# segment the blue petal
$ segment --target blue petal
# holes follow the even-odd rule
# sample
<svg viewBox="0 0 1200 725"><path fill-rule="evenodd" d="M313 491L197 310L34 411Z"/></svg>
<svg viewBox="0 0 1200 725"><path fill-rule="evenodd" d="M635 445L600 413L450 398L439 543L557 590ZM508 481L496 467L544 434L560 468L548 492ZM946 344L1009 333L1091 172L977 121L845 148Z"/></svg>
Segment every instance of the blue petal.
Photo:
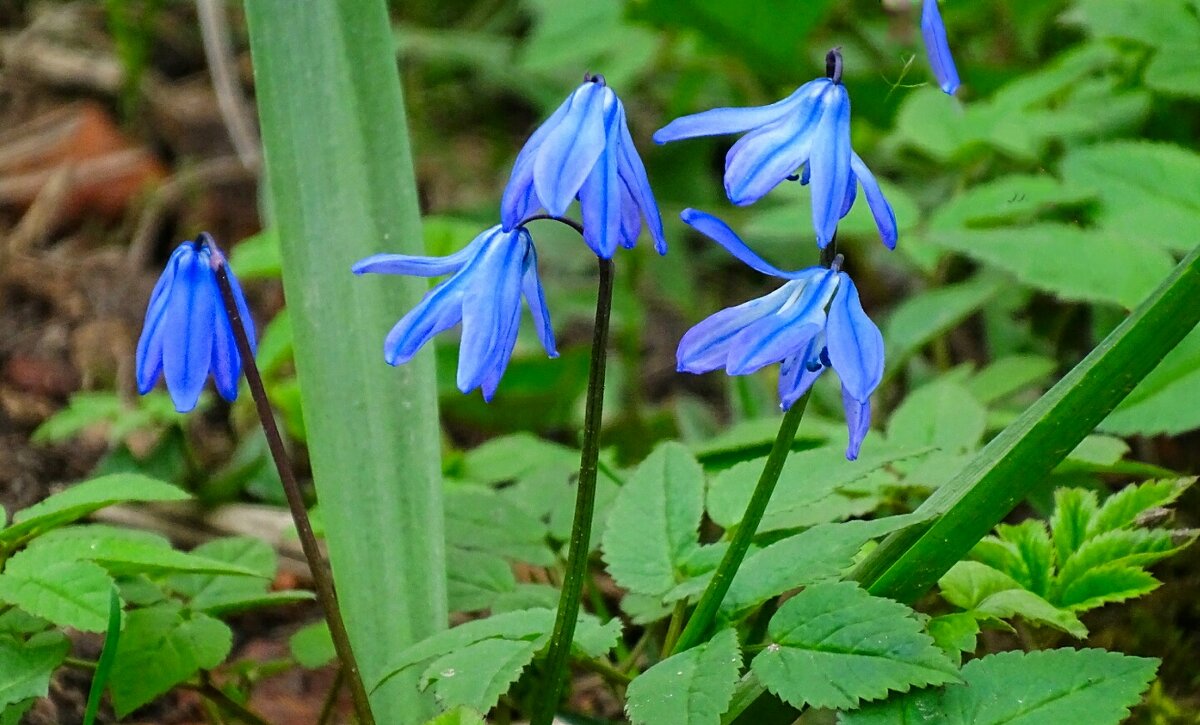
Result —
<svg viewBox="0 0 1200 725"><path fill-rule="evenodd" d="M786 98L766 106L734 108L719 108L678 118L653 134L653 139L658 145L681 139L741 132L771 124L791 113L795 106L812 97L826 79L818 79L803 85Z"/></svg>
<svg viewBox="0 0 1200 725"><path fill-rule="evenodd" d="M625 178L618 173L621 190L621 212L620 243L622 247L629 249L634 248L641 231L642 223L642 214L634 197L633 192Z"/></svg>
<svg viewBox="0 0 1200 725"><path fill-rule="evenodd" d="M252 353L257 353L256 329L241 287L231 268L226 264L227 275L235 300L236 304Z"/></svg>
<svg viewBox="0 0 1200 725"><path fill-rule="evenodd" d="M620 137L618 145L618 172L644 216L654 242L656 251L661 255L666 254L667 248L661 215L649 183L644 165L639 156L628 129L624 109L618 99L619 129Z"/></svg>
<svg viewBox="0 0 1200 725"><path fill-rule="evenodd" d="M928 57L933 73L943 92L953 96L959 87L960 79L949 46L945 27L939 11L937 0L924 0L921 22L921 29Z"/></svg>
<svg viewBox="0 0 1200 725"><path fill-rule="evenodd" d="M460 391L467 392L480 386L496 368L506 364L514 346L519 318L524 262L528 249L528 236L518 233L498 236L481 250L478 266L467 281L462 306L463 335L460 347L457 382Z"/></svg>
<svg viewBox="0 0 1200 725"><path fill-rule="evenodd" d="M823 94L811 98L806 96L793 112L772 123L750 132L733 145L727 154L724 181L727 196L735 205L747 205L755 202L809 161L810 156L815 150L815 132L818 128L824 105ZM827 79L820 79L811 83L824 83L816 88L833 89L840 88Z"/></svg>
<svg viewBox="0 0 1200 725"><path fill-rule="evenodd" d="M501 204L501 215L504 232L510 231L524 219L541 206L533 186L534 163L540 149L546 138L562 121L571 105L573 95L567 98L542 125L538 127L530 137L518 155L503 193Z"/></svg>
<svg viewBox="0 0 1200 725"><path fill-rule="evenodd" d="M883 243L890 249L894 249L896 244L898 235L896 219L892 208L882 192L874 176L860 157L852 150L851 155L851 166L852 174L861 184L869 206L873 215Z"/></svg>
<svg viewBox="0 0 1200 725"><path fill-rule="evenodd" d="M584 231L583 236L586 243L601 259L610 259L617 249L621 233L621 186L618 176L619 133L617 127L619 119L618 107L615 103L607 112L606 127L606 140L602 152L579 190L580 208Z"/></svg>
<svg viewBox="0 0 1200 725"><path fill-rule="evenodd" d="M840 284L829 311L829 318L826 330L829 357L842 382L843 388L858 401L866 401L882 379L884 367L884 348L882 336L878 328L867 316L862 307L857 289L846 273L838 273Z"/></svg>
<svg viewBox="0 0 1200 725"><path fill-rule="evenodd" d="M749 325L732 339L726 370L731 375L747 374L807 350L811 342L824 328L826 320L824 309L833 293L838 281L834 272L825 271L806 283L794 282L784 286L791 288L792 294L779 310Z"/></svg>
<svg viewBox="0 0 1200 725"><path fill-rule="evenodd" d="M820 271L820 268L813 267L791 272L778 269L752 251L724 221L703 211L687 208L681 212L680 217L684 222L722 246L736 258L758 272L785 279L797 279L810 276Z"/></svg>
<svg viewBox="0 0 1200 725"><path fill-rule="evenodd" d="M229 401L236 400L241 366L241 361L234 337L230 320L222 304L216 312L214 322L215 326L210 364L216 389L223 398ZM211 281L212 290L211 294L219 296L220 292L214 275Z"/></svg>
<svg viewBox="0 0 1200 725"><path fill-rule="evenodd" d="M580 189L605 147L605 106L616 100L611 90L597 83L586 82L571 95L569 108L559 124L549 133L537 151L533 171L534 187L540 200L551 215L562 216Z"/></svg>
<svg viewBox="0 0 1200 725"><path fill-rule="evenodd" d="M218 300L213 295L214 287L212 283L213 272L205 260L192 248L189 253L180 256L176 277L171 289L165 313L162 354L164 375L168 389L178 412L188 412L195 407L202 390L210 368Z"/></svg>
<svg viewBox="0 0 1200 725"><path fill-rule="evenodd" d="M844 410L849 436L846 458L852 461L857 459L863 441L870 429L871 412L869 400L857 400L843 387L842 393Z"/></svg>
<svg viewBox="0 0 1200 725"><path fill-rule="evenodd" d="M185 242L171 256L151 295L136 353L135 366L139 393L144 395L153 388L162 370L163 329L165 324L166 312L181 256L189 253L190 243Z"/></svg>
<svg viewBox="0 0 1200 725"><path fill-rule="evenodd" d="M546 302L542 285L538 276L537 255L531 242L524 263L524 269L522 281L522 292L530 309L539 339L550 358L557 358L559 354L556 348L555 336L551 323L549 311Z"/></svg>
<svg viewBox="0 0 1200 725"><path fill-rule="evenodd" d="M857 189L858 183L852 170L849 179L839 215L839 219L844 218L850 211L857 197ZM853 170L853 160L852 162L852 168Z"/></svg>
<svg viewBox="0 0 1200 725"><path fill-rule="evenodd" d="M801 397L824 372L828 368L820 362L820 354L825 345L825 336L823 331L811 341L803 352L784 360L781 366L778 387L781 409L787 411Z"/></svg>
<svg viewBox="0 0 1200 725"><path fill-rule="evenodd" d="M375 273L432 277L455 273L465 265L475 254L481 244L495 234L500 232L499 224L481 233L465 247L450 255L440 257L394 254L376 254L358 261L351 268L354 274Z"/></svg>
<svg viewBox="0 0 1200 725"><path fill-rule="evenodd" d="M458 324L462 318L463 282L462 277L454 277L441 283L426 293L420 302L394 325L384 340L384 356L387 363L394 366L405 364L415 356L419 349L436 335Z"/></svg>
<svg viewBox="0 0 1200 725"><path fill-rule="evenodd" d="M793 285L788 284L765 296L754 299L740 305L722 310L710 316L688 330L680 341L677 352L677 368L680 372L703 373L725 366L730 352L730 345L735 336L752 323L775 312L787 301L794 289Z"/></svg>
<svg viewBox="0 0 1200 725"><path fill-rule="evenodd" d="M812 151L809 163L811 167L812 217L819 247L823 248L834 238L850 174L850 103L845 87L839 84L833 84L828 89L818 105L824 110L812 136Z"/></svg>

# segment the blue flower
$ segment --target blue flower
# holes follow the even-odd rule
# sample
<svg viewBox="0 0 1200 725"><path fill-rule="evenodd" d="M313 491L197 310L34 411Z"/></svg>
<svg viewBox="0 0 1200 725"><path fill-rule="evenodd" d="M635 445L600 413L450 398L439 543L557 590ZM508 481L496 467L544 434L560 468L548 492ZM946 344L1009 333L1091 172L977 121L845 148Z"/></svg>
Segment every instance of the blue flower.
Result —
<svg viewBox="0 0 1200 725"><path fill-rule="evenodd" d="M196 240L182 243L172 254L151 295L136 353L136 375L139 393L144 395L153 388L161 374L165 379L169 393L177 410L186 413L195 407L210 371L220 396L232 402L237 397L241 363L231 325L221 299L215 269L225 261L209 234L201 233ZM254 328L241 288L231 270L226 270L252 351L256 345Z"/></svg>
<svg viewBox="0 0 1200 725"><path fill-rule="evenodd" d="M628 131L624 109L616 94L606 85L602 75L589 76L531 136L517 158L503 195L501 208L503 231L510 232L531 214L543 208L551 215L563 216L573 199L579 198L585 242L602 259L611 259L618 246L633 247L640 233L643 216L660 255L667 252L661 217L642 163Z"/></svg>
<svg viewBox="0 0 1200 725"><path fill-rule="evenodd" d="M354 274L373 273L396 274L428 277L452 275L428 292L420 302L393 327L384 342L385 361L394 366L406 363L436 334L462 323L462 334L456 383L464 394L481 387L485 400L490 402L512 355L519 327L522 294L530 307L540 341L550 357L557 357L554 335L537 270L537 256L528 231L521 226L506 232L498 225L483 232L462 250L445 257L429 257L392 254L378 254L359 261L351 267Z"/></svg>
<svg viewBox="0 0 1200 725"><path fill-rule="evenodd" d="M829 77L809 81L783 100L766 106L745 108L719 108L678 118L654 134L654 140L660 144L693 137L748 132L727 151L724 181L727 195L736 206L751 205L803 167L803 181L812 181L812 219L818 245L823 249L833 238L839 221L848 213L856 197L857 186L861 184L884 244L893 249L897 239L895 216L872 173L850 146L850 101L845 87L841 83L841 55L836 49L827 56Z"/></svg>
<svg viewBox="0 0 1200 725"><path fill-rule="evenodd" d="M940 14L937 0L924 0L921 21L921 29L930 65L935 77L941 88L946 94L954 95L959 87L960 79L949 46L945 27Z"/></svg>
<svg viewBox="0 0 1200 725"><path fill-rule="evenodd" d="M793 272L781 271L758 256L720 218L689 208L680 215L685 222L712 239L754 270L788 281L772 293L714 314L690 329L681 340L677 353L678 370L699 374L723 367L729 375L743 375L780 362L779 392L782 409L789 409L827 368L834 367L841 381L843 403L849 434L847 459L855 460L870 425L870 396L882 380L884 357L882 334L862 309L858 293L849 276L838 269L839 261L830 269L816 266Z"/></svg>

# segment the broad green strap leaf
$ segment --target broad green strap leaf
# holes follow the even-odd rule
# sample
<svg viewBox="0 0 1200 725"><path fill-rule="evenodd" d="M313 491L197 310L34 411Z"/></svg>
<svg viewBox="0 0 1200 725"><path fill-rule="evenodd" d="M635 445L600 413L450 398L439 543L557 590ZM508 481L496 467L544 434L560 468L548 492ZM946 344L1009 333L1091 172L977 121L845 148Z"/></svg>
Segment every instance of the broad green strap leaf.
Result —
<svg viewBox="0 0 1200 725"><path fill-rule="evenodd" d="M1091 725L1115 725L1123 721L1154 675L1159 661L1095 649L1025 652L1005 652L969 662L961 671L963 682L942 688L912 692L852 713L839 713L840 725L903 725L916 722L932 725L1029 725L1036 723L1087 723Z"/></svg>
<svg viewBox="0 0 1200 725"><path fill-rule="evenodd" d="M724 629L705 643L660 661L637 677L628 687L626 708L634 725L717 725L729 704L741 669L741 661L736 630Z"/></svg>
<svg viewBox="0 0 1200 725"><path fill-rule="evenodd" d="M682 579L681 565L691 552L699 547L698 530L704 508L704 473L699 464L685 446L670 441L658 447L636 470L621 489L608 519L601 545L609 571L618 584L632 592L651 595L664 595Z"/></svg>
<svg viewBox="0 0 1200 725"><path fill-rule="evenodd" d="M535 641L492 638L479 641L444 655L429 665L419 682L422 689L432 686L436 696L442 705L449 708L462 706L485 712L491 710L531 661L538 647Z"/></svg>
<svg viewBox="0 0 1200 725"><path fill-rule="evenodd" d="M1037 624L1047 625L1078 638L1087 636L1087 629L1071 611L1060 609L1036 594L1021 587L1019 583L1004 573L979 562L963 561L955 565L938 582L944 598L952 604L969 611L1003 620L1018 616Z"/></svg>
<svg viewBox="0 0 1200 725"><path fill-rule="evenodd" d="M1106 235L1065 225L1042 224L1033 226L998 230L957 230L953 232L932 233L932 239L940 246L960 252L978 261L1013 274L1020 282L1054 294L1063 300L1109 303L1131 308L1142 301L1171 270L1172 260L1170 254L1151 241L1117 235ZM1087 249L1088 264L1079 264L1080 249Z"/></svg>
<svg viewBox="0 0 1200 725"><path fill-rule="evenodd" d="M914 687L958 681L956 667L924 632L913 611L901 604L870 595L851 582L812 585L785 603L771 620L768 633L773 643L753 660L752 668L769 690L796 707L854 708L862 701L884 698L889 691L906 691Z"/></svg>
<svg viewBox="0 0 1200 725"><path fill-rule="evenodd" d="M70 650L70 642L60 632L48 632L25 641L21 641L0 635L0 711L14 704L30 698L46 696L51 675L62 662Z"/></svg>
<svg viewBox="0 0 1200 725"><path fill-rule="evenodd" d="M200 613L192 613L186 616L177 604L172 603L128 612L112 672L110 690L114 707L121 718L194 675L201 669L210 669L220 664L229 653L232 643L232 632L224 623Z"/></svg>
<svg viewBox="0 0 1200 725"><path fill-rule="evenodd" d="M4 573L0 575L0 601L15 605L28 613L45 619L57 625L92 632L104 632L107 626L109 593L114 585L112 577L96 563L83 561L47 562L20 552L8 561Z"/></svg>
<svg viewBox="0 0 1200 725"><path fill-rule="evenodd" d="M122 473L109 475L76 484L67 489L15 514L13 526L0 531L0 546L12 546L37 534L84 517L97 510L116 504L130 502L178 501L190 498L189 494L174 485L137 474Z"/></svg>

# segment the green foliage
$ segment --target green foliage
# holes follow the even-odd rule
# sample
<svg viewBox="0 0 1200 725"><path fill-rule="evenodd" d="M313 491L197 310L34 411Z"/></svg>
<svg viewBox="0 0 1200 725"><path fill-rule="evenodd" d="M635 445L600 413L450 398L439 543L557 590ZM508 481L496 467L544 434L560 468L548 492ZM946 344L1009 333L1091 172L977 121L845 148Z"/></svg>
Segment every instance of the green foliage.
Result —
<svg viewBox="0 0 1200 725"><path fill-rule="evenodd" d="M176 411L170 398L164 391L156 390L130 401L114 392L78 392L72 395L69 404L44 421L31 435L32 442L53 443L69 440L90 428L104 425L107 429L107 436L110 441L120 441L137 430L161 428L180 424L186 416ZM212 397L204 392L197 407L203 410Z"/></svg>
<svg viewBox="0 0 1200 725"><path fill-rule="evenodd" d="M1126 487L1101 503L1091 490L1067 488L1055 492L1055 510L1048 523L1031 519L1016 525L998 525L996 535L982 539L971 552L975 561L959 562L939 582L943 596L952 604L980 618L1006 619L1018 616L1036 624L1054 627L1082 639L1088 631L1075 615L1106 604L1140 596L1159 586L1157 580L1144 568L1180 550L1194 539L1192 534L1179 535L1168 530L1141 528L1140 516L1158 510L1174 501L1196 479L1173 479Z"/></svg>
<svg viewBox="0 0 1200 725"><path fill-rule="evenodd" d="M660 661L640 675L629 687L626 708L632 722L638 725L656 725L662 723L687 723L691 725L717 725L728 706L741 665L737 634L734 629L725 629L712 637L708 642Z"/></svg>
<svg viewBox="0 0 1200 725"><path fill-rule="evenodd" d="M961 671L962 683L912 692L852 713L841 713L838 721L843 725L888 725L917 722L939 725L999 725L1006 723L1084 722L1105 725L1121 722L1146 688L1158 664L1157 660L1092 649L1079 650L1062 649L1028 653L1010 652L993 655L969 662Z"/></svg>
<svg viewBox="0 0 1200 725"><path fill-rule="evenodd" d="M30 698L46 696L50 679L53 672L62 662L69 652L70 644L65 636L57 632L46 632L24 640L0 634L0 713Z"/></svg>
<svg viewBox="0 0 1200 725"><path fill-rule="evenodd" d="M328 626L323 620L305 626L294 633L289 639L289 649L293 658L304 667L314 669L321 667L333 661L336 657L336 653Z"/></svg>
<svg viewBox="0 0 1200 725"><path fill-rule="evenodd" d="M813 585L786 602L771 620L769 634L773 643L752 661L752 669L771 691L796 707L856 708L861 701L884 698L890 691L907 692L910 688L959 681L955 666L921 629L921 624L911 610L901 604L872 596L853 583Z"/></svg>

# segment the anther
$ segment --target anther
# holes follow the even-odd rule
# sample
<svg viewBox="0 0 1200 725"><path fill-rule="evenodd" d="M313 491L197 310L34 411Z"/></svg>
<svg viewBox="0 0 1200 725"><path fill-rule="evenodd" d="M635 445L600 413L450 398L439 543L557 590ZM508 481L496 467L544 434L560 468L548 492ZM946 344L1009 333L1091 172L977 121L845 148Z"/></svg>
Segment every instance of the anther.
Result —
<svg viewBox="0 0 1200 725"><path fill-rule="evenodd" d="M840 46L832 49L826 54L826 76L836 84L840 84L842 79L843 67L843 61Z"/></svg>

